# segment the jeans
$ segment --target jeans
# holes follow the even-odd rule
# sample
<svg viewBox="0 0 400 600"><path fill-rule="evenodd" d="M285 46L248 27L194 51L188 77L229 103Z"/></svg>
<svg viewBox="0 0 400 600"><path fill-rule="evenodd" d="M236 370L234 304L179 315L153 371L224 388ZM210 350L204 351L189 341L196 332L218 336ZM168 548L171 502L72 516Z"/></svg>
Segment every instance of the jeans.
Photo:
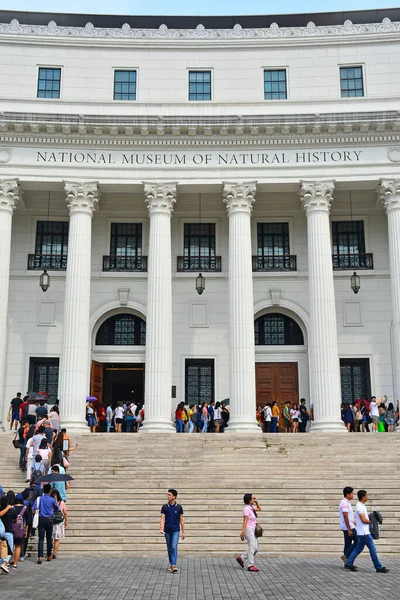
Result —
<svg viewBox="0 0 400 600"><path fill-rule="evenodd" d="M203 422L202 433L206 433L207 432L208 422L206 417L203 417Z"/></svg>
<svg viewBox="0 0 400 600"><path fill-rule="evenodd" d="M194 429L194 424L192 420L189 420L189 433L192 433Z"/></svg>
<svg viewBox="0 0 400 600"><path fill-rule="evenodd" d="M25 444L21 444L21 442L19 446L20 452L19 467L20 469L24 469L25 465L25 455L26 451Z"/></svg>
<svg viewBox="0 0 400 600"><path fill-rule="evenodd" d="M133 431L134 422L135 422L134 418L131 419L127 418L126 421L126 432L128 433L132 433Z"/></svg>
<svg viewBox="0 0 400 600"><path fill-rule="evenodd" d="M38 558L43 558L43 554L44 538L46 534L47 546L47 557L52 556L53 545L52 542L53 522L52 518L44 517L39 517L39 524L38 529L39 533L38 546Z"/></svg>
<svg viewBox="0 0 400 600"><path fill-rule="evenodd" d="M263 425L263 429L264 433L270 433L271 431L271 421L264 421Z"/></svg>
<svg viewBox="0 0 400 600"><path fill-rule="evenodd" d="M243 561L247 559L249 560L249 566L254 565L254 559L255 555L258 551L259 545L258 538L255 537L255 533L254 529L250 528L246 528L245 533L245 538L248 544L248 548L247 552L243 553L241 557Z"/></svg>
<svg viewBox="0 0 400 600"><path fill-rule="evenodd" d="M107 421L107 433L110 433L111 427L112 422L108 420Z"/></svg>
<svg viewBox="0 0 400 600"><path fill-rule="evenodd" d="M353 534L354 535L350 536L347 530L343 530L344 538L344 549L343 553L346 557L348 559L355 548L356 548L358 539L357 533L355 528L351 530Z"/></svg>
<svg viewBox="0 0 400 600"><path fill-rule="evenodd" d="M173 532L165 532L165 536L170 566L176 566L178 557L178 546L180 534L180 531Z"/></svg>
<svg viewBox="0 0 400 600"><path fill-rule="evenodd" d="M277 433L278 417L272 417L271 420L271 433Z"/></svg>
<svg viewBox="0 0 400 600"><path fill-rule="evenodd" d="M351 554L347 561L346 566L352 566L356 558L363 550L366 545L369 550L372 561L376 570L378 570L383 567L379 560L376 550L375 544L371 534L365 535L359 535L358 538L357 545Z"/></svg>
<svg viewBox="0 0 400 600"><path fill-rule="evenodd" d="M3 538L7 542L9 554L4 559L0 559L0 563L1 562L5 561L7 563L9 562L13 551L14 541L13 534L5 531L4 525L0 519L0 538Z"/></svg>
<svg viewBox="0 0 400 600"><path fill-rule="evenodd" d="M176 432L179 433L183 433L183 423L182 419L176 419Z"/></svg>

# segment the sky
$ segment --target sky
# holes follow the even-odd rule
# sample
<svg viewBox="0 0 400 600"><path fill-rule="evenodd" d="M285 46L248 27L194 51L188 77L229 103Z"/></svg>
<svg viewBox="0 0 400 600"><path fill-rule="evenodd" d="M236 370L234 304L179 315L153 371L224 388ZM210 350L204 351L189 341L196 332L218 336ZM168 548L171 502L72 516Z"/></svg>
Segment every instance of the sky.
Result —
<svg viewBox="0 0 400 600"><path fill-rule="evenodd" d="M322 5L320 0L304 0L300 3L295 0L272 0L268 3L264 0L249 0L245 2L241 0L193 0L189 2L185 0L126 0L60 0L13 0L5 1L0 0L0 10L10 10L56 12L68 12L102 14L186 15L215 15L270 14L320 12L324 12L348 10L359 10L383 8L394 8L400 6L400 0L396 2L373 0L340 0Z"/></svg>

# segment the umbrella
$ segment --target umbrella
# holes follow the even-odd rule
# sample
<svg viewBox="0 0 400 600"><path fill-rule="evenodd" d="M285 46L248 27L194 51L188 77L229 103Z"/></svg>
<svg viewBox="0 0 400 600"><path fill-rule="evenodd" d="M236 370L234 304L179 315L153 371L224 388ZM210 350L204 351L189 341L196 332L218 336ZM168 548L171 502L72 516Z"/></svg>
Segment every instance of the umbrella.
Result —
<svg viewBox="0 0 400 600"><path fill-rule="evenodd" d="M92 396L88 396L87 398L86 396L86 402L92 402L97 401L97 397Z"/></svg>
<svg viewBox="0 0 400 600"><path fill-rule="evenodd" d="M45 475L40 477L41 478L36 479L35 483L45 483L60 482L64 482L73 480L75 479L71 476L67 474L56 473L52 473L52 474Z"/></svg>
<svg viewBox="0 0 400 600"><path fill-rule="evenodd" d="M364 402L365 406L368 411L370 410L370 402L368 400L364 400L360 398L361 399L357 399L354 403L357 407L359 410L362 402Z"/></svg>

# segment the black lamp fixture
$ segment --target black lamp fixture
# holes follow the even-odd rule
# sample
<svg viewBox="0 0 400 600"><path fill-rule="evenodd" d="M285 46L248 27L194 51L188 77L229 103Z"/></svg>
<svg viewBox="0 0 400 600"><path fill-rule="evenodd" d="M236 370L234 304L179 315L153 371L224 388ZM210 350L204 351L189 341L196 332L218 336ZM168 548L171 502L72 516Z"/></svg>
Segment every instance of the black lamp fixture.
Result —
<svg viewBox="0 0 400 600"><path fill-rule="evenodd" d="M360 278L357 274L355 270L352 276L351 275L350 282L352 291L356 294L359 292L360 288ZM352 199L351 190L349 190L350 215L351 223L353 222L352 205Z"/></svg>
<svg viewBox="0 0 400 600"><path fill-rule="evenodd" d="M196 290L199 295L202 295L205 289L205 279L201 272L200 272L197 278L196 279ZM201 206L202 196L200 192L199 197L199 223L201 226ZM200 261L200 256L199 259Z"/></svg>
<svg viewBox="0 0 400 600"><path fill-rule="evenodd" d="M50 285L50 277L45 268L39 279L39 284L43 292L45 292L49 289ZM47 222L49 222L50 202L50 192L49 190L48 197L48 203L47 218Z"/></svg>

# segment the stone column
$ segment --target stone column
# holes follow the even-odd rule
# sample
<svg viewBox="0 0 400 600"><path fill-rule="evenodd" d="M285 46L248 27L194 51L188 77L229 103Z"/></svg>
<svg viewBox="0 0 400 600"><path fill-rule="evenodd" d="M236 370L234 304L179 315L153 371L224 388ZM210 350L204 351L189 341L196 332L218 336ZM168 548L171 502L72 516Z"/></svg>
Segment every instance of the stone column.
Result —
<svg viewBox="0 0 400 600"><path fill-rule="evenodd" d="M395 180L382 180L380 184L379 193L380 199L384 208L386 209L388 224L389 257L392 313L392 327L391 331L392 353L392 364L394 388L394 403L395 409L400 398L400 179Z"/></svg>
<svg viewBox="0 0 400 600"><path fill-rule="evenodd" d="M145 420L140 432L174 432L171 416L172 356L172 276L171 253L171 217L177 194L177 183L149 182L144 182L145 200L148 208L150 219L147 300L146 345L145 416Z"/></svg>
<svg viewBox="0 0 400 600"><path fill-rule="evenodd" d="M256 182L225 182L223 189L223 199L226 204L229 220L229 347L230 369L230 409L231 415L228 432L261 432L256 420L255 358L254 339L254 313L252 263L251 238L251 214L256 192Z"/></svg>
<svg viewBox="0 0 400 600"><path fill-rule="evenodd" d="M345 428L341 420L340 408L341 402L341 385L338 352L336 315L330 233L329 215L331 202L333 198L334 181L319 181L305 182L301 183L301 200L307 216L308 244L308 263L310 318L309 345L310 398L314 411L314 420L312 424L312 432L344 432Z"/></svg>
<svg viewBox="0 0 400 600"><path fill-rule="evenodd" d="M89 393L90 377L90 334L89 327L91 272L91 247L92 217L99 200L98 182L72 182L65 184L66 199L70 215L68 245L68 255L64 304L64 330L60 371L60 384L59 389L60 409L63 426L69 429L88 431L85 419L86 397Z"/></svg>
<svg viewBox="0 0 400 600"><path fill-rule="evenodd" d="M21 194L19 184L17 179L0 179L0 402L2 409L0 412L0 425L4 417L4 428L8 428L5 417L8 409L9 400L4 397L6 357L7 349L7 321L10 269L12 219L14 211Z"/></svg>

